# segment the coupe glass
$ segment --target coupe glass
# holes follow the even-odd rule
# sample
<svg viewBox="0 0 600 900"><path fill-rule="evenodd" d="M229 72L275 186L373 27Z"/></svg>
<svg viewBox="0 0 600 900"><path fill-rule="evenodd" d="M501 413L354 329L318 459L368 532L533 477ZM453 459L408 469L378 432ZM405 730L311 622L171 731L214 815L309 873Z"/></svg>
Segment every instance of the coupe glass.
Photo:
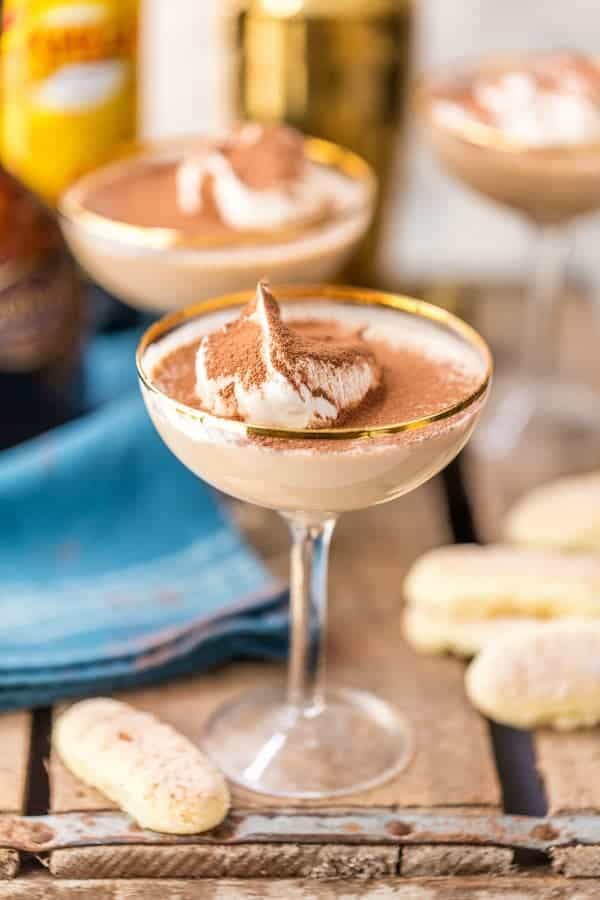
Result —
<svg viewBox="0 0 600 900"><path fill-rule="evenodd" d="M466 83L477 72L507 70L527 63L528 56L490 58L471 70L450 69L425 79L417 93L417 103L431 146L445 169L471 189L526 218L537 234L537 251L531 271L526 306L518 324L518 359L511 372L502 373L475 442L478 450L493 461L516 459L518 449L535 453L534 469L545 479L564 468L567 459L582 466L596 461L600 442L599 397L587 384L562 378L558 371L558 316L564 292L565 272L570 245L570 226L577 217L600 210L600 145L588 143L537 147L509 138L492 126L469 121L458 126L440 118L435 109L436 100L446 88Z"/></svg>
<svg viewBox="0 0 600 900"><path fill-rule="evenodd" d="M468 439L487 396L492 366L488 347L473 329L442 309L405 297L338 286L284 287L276 292L283 306L319 299L342 306L362 307L365 322L384 311L399 326L423 328L424 342L450 341L459 359L475 362L478 380L471 394L458 403L420 419L367 428L288 429L263 427L210 415L172 400L153 383L152 367L161 352L160 342L190 321L224 311L232 318L253 295L253 291L206 301L162 319L147 331L138 349L137 364L142 392L151 418L166 444L195 474L231 496L279 511L291 531L290 653L287 687L250 691L217 711L206 727L203 745L230 779L254 791L290 798L315 799L359 791L385 780L405 766L413 751L412 729L401 713L388 703L363 691L326 685L324 641L327 607L327 571L329 547L336 520L342 512L392 500L424 483L453 459Z"/></svg>
<svg viewBox="0 0 600 900"><path fill-rule="evenodd" d="M310 161L353 185L353 199L333 217L308 229L240 233L224 240L175 228L135 225L94 212L89 207L89 198L95 191L112 187L131 171L179 161L198 138L187 137L147 142L131 147L120 159L83 176L62 195L58 208L60 226L70 249L80 265L96 282L128 304L143 311L164 313L198 300L250 287L267 273L274 282L296 283L332 279L341 270L367 231L373 215L377 190L375 175L368 164L355 154L331 142L311 137L305 139L305 153Z"/></svg>

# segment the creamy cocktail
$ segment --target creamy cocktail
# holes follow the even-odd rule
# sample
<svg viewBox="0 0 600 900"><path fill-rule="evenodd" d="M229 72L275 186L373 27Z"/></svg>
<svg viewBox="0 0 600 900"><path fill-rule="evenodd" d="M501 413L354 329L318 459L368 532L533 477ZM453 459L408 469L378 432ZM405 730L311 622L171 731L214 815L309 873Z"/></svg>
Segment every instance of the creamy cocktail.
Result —
<svg viewBox="0 0 600 900"><path fill-rule="evenodd" d="M250 123L218 137L179 139L143 145L124 158L82 178L62 198L59 206L62 229L78 261L99 283L133 305L162 312L210 296L251 287L266 273L281 283L328 279L337 273L368 228L374 209L375 180L367 164L355 155L325 141L305 137L280 125L267 128Z"/></svg>
<svg viewBox="0 0 600 900"><path fill-rule="evenodd" d="M432 144L444 165L465 183L494 200L514 208L536 222L547 224L562 223L598 208L600 203L600 65L595 59L565 52L553 54L535 54L485 60L476 68L433 77L422 87L421 108Z"/></svg>
<svg viewBox="0 0 600 900"><path fill-rule="evenodd" d="M487 346L470 327L436 307L403 297L334 286L288 288L272 291L262 282L255 292L209 301L160 321L148 331L137 354L142 391L153 422L169 447L196 474L232 496L279 510L290 523L292 535L292 642L288 690L251 694L215 716L205 740L227 775L253 789L293 797L317 797L347 793L383 780L407 762L411 745L410 729L396 710L364 692L323 688L320 622L324 615L327 549L337 514L397 498L433 476L456 455L471 433L487 395L492 367ZM336 765L335 747L344 746L346 765Z"/></svg>
<svg viewBox="0 0 600 900"><path fill-rule="evenodd" d="M490 58L469 69L449 71L426 78L419 93L419 106L431 145L444 166L467 186L522 215L537 228L539 238L527 309L514 332L520 341L520 359L498 379L498 387L476 441L477 447L497 462L519 460L519 468L545 480L584 460L593 465L600 446L600 423L597 394L585 383L558 374L557 315L570 245L566 230L575 219L600 209L600 59L562 50Z"/></svg>
<svg viewBox="0 0 600 900"><path fill-rule="evenodd" d="M203 336L232 323L240 313L239 305L203 315L175 327L150 345L140 360L147 383L144 392L149 411L165 442L194 473L235 497L276 509L333 512L362 508L402 495L433 475L453 458L469 435L478 403L459 410L481 387L486 358L458 332L449 331L445 325L402 308L354 303L352 294L332 287L327 298L311 292L284 291L281 307L282 323L315 343L307 352L326 352L338 342L339 353L315 372L314 394L307 387L298 395L292 382L275 372L273 385L257 383L241 393L251 398L240 414L236 403L220 400L205 375L202 380L204 396L198 391L198 358ZM242 344L236 359L236 341L225 334L223 364L247 366L249 351ZM252 316L264 320L265 288L259 288L259 309ZM388 432L396 423L422 422L422 427ZM325 409L319 417L319 402L326 391L334 391L333 403L324 402ZM339 384L331 386L327 366L338 373ZM305 439L285 433L289 429L306 429ZM274 337L266 325L261 338L266 343ZM370 439L355 440L356 431L371 435ZM217 368L214 381L226 378ZM456 414L437 418L456 407ZM260 400L266 389L270 402ZM317 410L312 419L306 408Z"/></svg>

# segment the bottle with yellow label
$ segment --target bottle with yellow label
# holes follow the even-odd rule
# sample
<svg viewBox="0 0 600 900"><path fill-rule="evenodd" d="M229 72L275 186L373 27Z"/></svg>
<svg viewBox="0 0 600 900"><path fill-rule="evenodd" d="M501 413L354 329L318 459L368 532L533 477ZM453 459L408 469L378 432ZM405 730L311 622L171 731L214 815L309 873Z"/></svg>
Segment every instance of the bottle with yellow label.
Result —
<svg viewBox="0 0 600 900"><path fill-rule="evenodd" d="M54 203L62 191L80 175L109 159L118 143L135 138L137 117L136 100L137 0L4 0L2 43L2 86L3 106L1 152L4 166L50 203Z"/></svg>

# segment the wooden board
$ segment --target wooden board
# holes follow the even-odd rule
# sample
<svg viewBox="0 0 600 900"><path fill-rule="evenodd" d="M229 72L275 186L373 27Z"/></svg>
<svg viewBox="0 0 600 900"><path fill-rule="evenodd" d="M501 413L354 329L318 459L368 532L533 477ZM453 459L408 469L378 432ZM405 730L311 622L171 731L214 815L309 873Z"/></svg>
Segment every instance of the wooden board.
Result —
<svg viewBox="0 0 600 900"><path fill-rule="evenodd" d="M32 719L30 712L0 713L0 811L7 813L25 813L27 797L26 798ZM19 867L19 854L15 851L7 849L0 849L0 878L12 878L17 874Z"/></svg>
<svg viewBox="0 0 600 900"><path fill-rule="evenodd" d="M589 812L600 814L600 728L568 733L559 733L548 730L541 730L536 733L535 738L538 766L544 780L550 814L574 812Z"/></svg>
<svg viewBox="0 0 600 900"><path fill-rule="evenodd" d="M312 881L304 879L277 881L267 879L255 880L170 880L156 881L148 879L112 880L58 880L44 874L34 874L8 885L0 883L0 900L108 900L237 900L353 900L469 900L598 900L598 882L583 879L571 880L555 877L491 878L467 877L423 879L392 879L376 883L357 880Z"/></svg>
<svg viewBox="0 0 600 900"><path fill-rule="evenodd" d="M259 843L227 846L192 845L167 848L158 846L119 846L93 847L55 851L51 857L50 870L53 875L62 878L117 878L121 877L168 878L260 878L266 875L273 879L305 878L310 879L353 878L361 880L390 879L399 873L400 848L388 845L366 847L332 844Z"/></svg>
<svg viewBox="0 0 600 900"><path fill-rule="evenodd" d="M578 813L600 815L600 727L568 733L563 733L550 730L539 730L532 735L537 768L543 782L549 814ZM478 526L487 540L499 539L501 532L501 515L507 506L511 492L502 493L502 479L497 472L486 471L482 464L471 457L469 472L475 500ZM553 851L553 866L556 871L571 877L600 877L600 846L575 846ZM519 475L524 479L526 474L522 468ZM525 486L524 480L515 495Z"/></svg>
<svg viewBox="0 0 600 900"><path fill-rule="evenodd" d="M0 713L0 810L4 812L20 813L25 812L27 780L32 717L30 712Z"/></svg>
<svg viewBox="0 0 600 900"><path fill-rule="evenodd" d="M538 768L544 782L548 804L548 810L550 814L579 812L600 815L600 727L569 733L561 733L549 730L540 730L535 733L534 739ZM600 878L600 846L575 846L554 850L553 855L553 866L556 871L571 877L589 877Z"/></svg>
<svg viewBox="0 0 600 900"><path fill-rule="evenodd" d="M549 814L574 813L600 814L600 727L571 733L562 733L550 730L541 730L534 733L533 742L537 768L543 782ZM519 478L512 478L510 490L497 467L492 471L471 455L467 470L470 476L479 532L487 540L501 539L502 529L501 525L502 515L512 500L519 496L528 484L527 471L524 467L519 469ZM600 877L600 847L574 847L554 851L553 862L556 871L573 876ZM535 466L531 465L529 484L536 480Z"/></svg>
<svg viewBox="0 0 600 900"><path fill-rule="evenodd" d="M331 612L329 664L331 680L372 689L402 708L415 726L418 751L408 769L394 780L363 794L350 797L342 803L321 802L323 808L388 806L499 808L500 796L486 723L471 709L463 693L463 665L455 660L416 656L403 642L401 632L402 578L413 559L430 546L451 539L438 484L432 484L392 506L343 517L334 541L331 574ZM254 664L241 664L171 685L127 694L125 699L156 714L196 740L201 735L204 721L219 702L253 684L271 682L283 673L277 667ZM239 514L249 537L279 575L287 563L287 539L280 519L261 510L240 506ZM74 779L53 755L51 765L51 807L52 811L91 810L111 807L106 800ZM236 790L233 808L270 809L291 804ZM76 851L53 853L52 871L74 874L65 856ZM98 868L101 851L91 849L79 857L83 868ZM155 853L164 853L164 864L171 872L171 849L155 848ZM140 871L131 852L130 876ZM110 864L122 868L125 863L113 853ZM373 854L374 866L380 863L381 854ZM214 867L223 865L215 853ZM289 866L298 867L295 857ZM205 866L196 859L194 866Z"/></svg>
<svg viewBox="0 0 600 900"><path fill-rule="evenodd" d="M502 518L510 505L528 489L549 479L548 472L556 473L563 467L566 472L587 471L598 466L597 450L579 449L579 442L573 440L566 449L564 459L546 457L541 447L533 447L530 454L519 451L518 466L512 458L505 465L497 462L487 463L471 451L467 456L469 484L479 534L485 541L502 540ZM546 730L534 733L534 746L538 769L544 783L549 813L600 813L600 728L567 734ZM561 371L598 387L600 382L596 339L591 339L597 326L591 306L574 293L566 304L561 337L560 356ZM472 322L491 338L499 368L509 366L517 342L522 300L520 291L492 293L472 299L470 306ZM554 851L553 860L555 869L571 876L600 877L600 847L573 847Z"/></svg>
<svg viewBox="0 0 600 900"><path fill-rule="evenodd" d="M513 870L513 852L509 848L466 846L410 846L341 844L337 843L261 843L234 845L194 845L165 848L154 846L119 846L89 847L55 851L51 857L50 870L53 875L63 878L111 878L126 877L163 878L175 877L182 878L258 878L268 873L270 878L309 878L313 879L350 878L361 880L387 880L398 875L407 877L461 875L509 875Z"/></svg>

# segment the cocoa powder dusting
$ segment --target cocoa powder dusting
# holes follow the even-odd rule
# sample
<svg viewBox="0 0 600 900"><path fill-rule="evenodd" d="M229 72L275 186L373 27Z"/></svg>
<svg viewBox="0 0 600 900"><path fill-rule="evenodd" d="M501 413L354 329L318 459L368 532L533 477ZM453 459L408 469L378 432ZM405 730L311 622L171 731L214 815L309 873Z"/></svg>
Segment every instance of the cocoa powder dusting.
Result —
<svg viewBox="0 0 600 900"><path fill-rule="evenodd" d="M595 59L579 52L559 51L534 54L531 60L529 70L540 90L563 93L585 94L596 103L600 103L600 67Z"/></svg>
<svg viewBox="0 0 600 900"><path fill-rule="evenodd" d="M528 58L511 62L506 62L493 60L482 68L475 76L464 76L448 84L438 86L433 93L435 98L449 101L458 105L485 125L497 125L497 116L492 108L482 103L479 98L478 89L482 85L499 88L507 74L520 74L530 76L539 91L586 96L600 106L600 67L594 59L576 52L535 52Z"/></svg>
<svg viewBox="0 0 600 900"><path fill-rule="evenodd" d="M211 379L238 374L242 384L246 387L257 386L264 382L267 373L261 354L261 331L259 325L249 320L249 311L246 311L240 318L227 324L223 330L212 333L205 338L206 366L207 374Z"/></svg>
<svg viewBox="0 0 600 900"><path fill-rule="evenodd" d="M344 427L363 428L387 425L431 415L468 397L481 383L478 375L446 361L442 363L421 351L401 346L395 347L385 341L368 339L339 322L313 319L293 321L293 331L277 320L272 327L285 329L282 346L287 358L279 357L277 363L288 376L289 359L298 353L313 352L316 341L320 357L345 364L354 359L356 351L375 359L381 372L380 387L369 393L359 406L347 412L336 424ZM243 372L244 384L259 385L264 379L264 367L259 354L260 329L251 322L238 320L227 325L225 334L214 333L208 336L211 352L210 377L224 373ZM158 362L153 371L153 381L160 390L177 401L194 408L202 408L196 393L195 359L201 340L197 340L172 350ZM326 449L329 442L310 443L313 448ZM255 438L265 443L277 445L277 439ZM333 443L340 449L339 441Z"/></svg>
<svg viewBox="0 0 600 900"><path fill-rule="evenodd" d="M348 369L361 357L372 366L377 386L380 381L380 373L375 356L366 346L361 335L343 330L334 322L319 322L320 330L306 322L304 330L291 328L282 321L279 306L265 282L259 282L255 297L244 309L239 317L220 330L206 336L203 343L206 372L210 379L237 376L245 388L261 387L268 375L263 356L262 341L266 340L271 364L299 391L304 386L315 396L321 396L334 405L334 398L321 388L314 388L311 383L309 368L311 361L319 361L337 369ZM221 392L223 399L234 400L234 394L231 384Z"/></svg>
<svg viewBox="0 0 600 900"><path fill-rule="evenodd" d="M238 231L226 223L221 216L215 198L213 176L207 174L202 184L202 206L197 212L191 214L180 210L177 200L177 179L178 161L161 161L141 160L111 182L95 187L86 194L86 207L91 211L114 220L144 227L160 227L176 229L185 233L205 233L220 239L235 235ZM253 190L260 191L286 185L301 175L305 163L304 140L301 134L283 126L262 127L257 125L239 128L221 141L197 141L191 151L201 154L219 153L228 160L238 178ZM254 140L244 140L243 135L254 129Z"/></svg>
<svg viewBox="0 0 600 900"><path fill-rule="evenodd" d="M293 129L279 125L263 126L253 123L240 127L234 134L231 140L222 149L223 155L227 158L238 178L254 190L265 190L291 182L302 175L305 159L303 135Z"/></svg>

